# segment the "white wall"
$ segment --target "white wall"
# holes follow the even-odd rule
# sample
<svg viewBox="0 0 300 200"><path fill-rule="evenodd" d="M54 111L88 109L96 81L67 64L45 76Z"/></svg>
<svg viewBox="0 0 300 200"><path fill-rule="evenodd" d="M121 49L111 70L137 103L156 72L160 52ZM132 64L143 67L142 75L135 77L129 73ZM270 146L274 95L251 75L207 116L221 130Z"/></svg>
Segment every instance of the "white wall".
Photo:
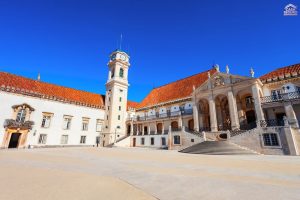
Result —
<svg viewBox="0 0 300 200"><path fill-rule="evenodd" d="M31 97L14 94L0 91L0 121L1 125L0 130L0 144L2 144L4 133L5 135L5 129L3 128L3 124L5 119L11 119L13 112L12 106L21 104L26 103L35 109L30 116L30 120L35 122L35 124L32 129L29 133L27 140L26 145L38 145L38 139L40 134L47 134L47 140L46 145L60 145L61 135L68 135L68 145L80 145L80 136L86 136L86 145L94 145L96 142L96 137L99 136L99 132L96 132L96 119L104 119L104 110L80 106L64 103ZM51 120L50 127L48 128L41 128L41 124L43 115L41 114L44 112L49 112L54 114ZM63 115L69 115L73 116L70 130L63 130ZM82 131L82 117L86 117L90 118L89 122L88 131Z"/></svg>

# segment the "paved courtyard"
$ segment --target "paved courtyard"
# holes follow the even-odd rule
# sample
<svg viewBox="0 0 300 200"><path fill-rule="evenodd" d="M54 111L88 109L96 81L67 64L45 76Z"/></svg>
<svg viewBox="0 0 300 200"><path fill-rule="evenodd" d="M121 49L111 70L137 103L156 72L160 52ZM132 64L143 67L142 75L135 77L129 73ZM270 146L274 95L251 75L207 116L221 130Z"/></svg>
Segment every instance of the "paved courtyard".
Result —
<svg viewBox="0 0 300 200"><path fill-rule="evenodd" d="M253 199L257 200L262 199L300 199L300 157L282 156L217 156L184 154L172 151L141 149L105 148L49 148L47 149L10 150L0 150L0 199L6 200L17 199L30 200L41 199L119 199L189 199L235 199L239 200Z"/></svg>

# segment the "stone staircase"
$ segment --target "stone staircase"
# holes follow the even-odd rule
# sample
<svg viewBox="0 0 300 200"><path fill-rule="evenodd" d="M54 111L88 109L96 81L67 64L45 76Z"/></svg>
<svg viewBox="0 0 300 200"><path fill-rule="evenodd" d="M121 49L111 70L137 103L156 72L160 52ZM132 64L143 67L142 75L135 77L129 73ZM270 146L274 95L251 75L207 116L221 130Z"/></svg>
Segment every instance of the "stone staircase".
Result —
<svg viewBox="0 0 300 200"><path fill-rule="evenodd" d="M199 143L184 149L178 152L184 153L197 154L217 155L253 155L258 154L253 151L243 148L240 147L227 141L205 141L201 143Z"/></svg>

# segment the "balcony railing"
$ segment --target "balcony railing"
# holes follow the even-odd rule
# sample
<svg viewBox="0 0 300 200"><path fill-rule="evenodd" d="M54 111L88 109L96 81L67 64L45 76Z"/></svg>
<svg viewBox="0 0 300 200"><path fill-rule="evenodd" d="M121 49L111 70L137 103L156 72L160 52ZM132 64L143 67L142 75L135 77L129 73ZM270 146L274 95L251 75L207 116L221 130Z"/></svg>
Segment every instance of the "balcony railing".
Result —
<svg viewBox="0 0 300 200"><path fill-rule="evenodd" d="M292 92L288 93L278 94L269 96L261 97L261 102L264 103L280 102L283 101L289 101L293 100L300 99L300 91L295 91L297 92Z"/></svg>
<svg viewBox="0 0 300 200"><path fill-rule="evenodd" d="M260 126L263 127L269 127L280 126L284 126L284 120L273 119L269 119L267 120L260 120Z"/></svg>
<svg viewBox="0 0 300 200"><path fill-rule="evenodd" d="M177 111L171 112L169 111L165 113L156 113L151 115L147 115L147 114L144 116L130 117L126 119L128 120L141 121L152 120L156 119L169 118L176 117L182 115L191 115L193 114L193 110L191 109L185 109L187 110Z"/></svg>
<svg viewBox="0 0 300 200"><path fill-rule="evenodd" d="M17 122L16 120L10 119L6 119L4 122L4 128L19 129L24 130L26 129L31 130L33 125L34 125L34 122L33 121Z"/></svg>

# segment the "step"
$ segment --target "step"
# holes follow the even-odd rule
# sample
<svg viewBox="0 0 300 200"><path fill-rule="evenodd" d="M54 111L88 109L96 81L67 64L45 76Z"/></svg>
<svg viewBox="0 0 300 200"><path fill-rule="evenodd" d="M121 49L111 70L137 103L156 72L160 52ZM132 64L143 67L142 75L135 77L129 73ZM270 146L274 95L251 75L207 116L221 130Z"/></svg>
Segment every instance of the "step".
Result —
<svg viewBox="0 0 300 200"><path fill-rule="evenodd" d="M199 143L184 149L179 152L185 153L198 154L221 155L245 155L256 154L249 150L247 150L232 144L227 141L204 141L206 142Z"/></svg>

